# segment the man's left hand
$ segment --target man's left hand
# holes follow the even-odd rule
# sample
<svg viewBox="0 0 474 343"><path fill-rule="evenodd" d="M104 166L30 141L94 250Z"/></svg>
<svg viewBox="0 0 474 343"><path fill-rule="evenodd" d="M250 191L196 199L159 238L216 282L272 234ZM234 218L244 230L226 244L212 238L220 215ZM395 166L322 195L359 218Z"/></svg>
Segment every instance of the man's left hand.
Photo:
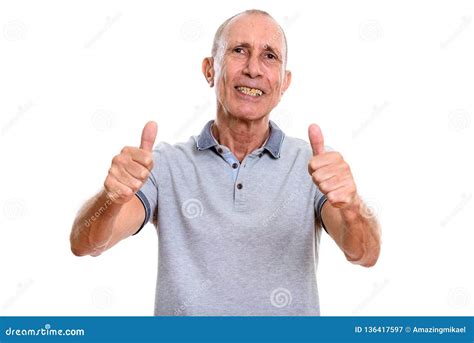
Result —
<svg viewBox="0 0 474 343"><path fill-rule="evenodd" d="M308 171L311 176L313 181L318 187L322 193L326 195L329 202L332 206L341 209L348 208L358 203L357 189L349 166L339 152L333 151L324 152L324 139L320 127L315 124L309 125L308 133L313 155L308 165Z"/></svg>

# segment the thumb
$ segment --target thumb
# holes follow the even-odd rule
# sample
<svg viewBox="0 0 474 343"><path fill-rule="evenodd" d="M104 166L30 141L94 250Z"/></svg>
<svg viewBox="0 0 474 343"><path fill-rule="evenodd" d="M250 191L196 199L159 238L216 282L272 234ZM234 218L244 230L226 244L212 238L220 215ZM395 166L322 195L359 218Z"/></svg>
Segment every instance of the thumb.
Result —
<svg viewBox="0 0 474 343"><path fill-rule="evenodd" d="M310 142L313 152L313 156L319 155L324 153L324 138L321 131L320 127L316 124L311 124L308 129L308 134Z"/></svg>
<svg viewBox="0 0 474 343"><path fill-rule="evenodd" d="M158 131L157 123L153 121L149 121L144 127L142 132L141 139L140 149L146 150L150 152L153 150L153 146L157 135L157 129Z"/></svg>

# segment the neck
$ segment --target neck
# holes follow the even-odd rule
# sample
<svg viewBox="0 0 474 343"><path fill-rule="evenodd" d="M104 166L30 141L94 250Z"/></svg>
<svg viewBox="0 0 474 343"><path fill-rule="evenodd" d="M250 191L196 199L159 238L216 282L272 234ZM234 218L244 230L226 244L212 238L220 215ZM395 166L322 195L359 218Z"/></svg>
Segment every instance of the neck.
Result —
<svg viewBox="0 0 474 343"><path fill-rule="evenodd" d="M227 114L226 115L218 113L216 119L211 129L214 136L220 144L228 147L239 161L241 161L249 154L253 151L261 147L262 145L268 137L270 132L269 127L269 116L267 115L261 118L254 120L245 120L237 118Z"/></svg>

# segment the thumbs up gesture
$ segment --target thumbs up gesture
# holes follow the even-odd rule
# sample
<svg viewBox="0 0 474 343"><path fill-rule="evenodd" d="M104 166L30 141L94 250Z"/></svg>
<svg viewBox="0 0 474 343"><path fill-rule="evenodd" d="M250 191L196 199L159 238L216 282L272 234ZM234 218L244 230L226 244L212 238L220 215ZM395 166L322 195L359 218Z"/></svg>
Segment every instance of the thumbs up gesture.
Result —
<svg viewBox="0 0 474 343"><path fill-rule="evenodd" d="M114 157L106 179L104 183L104 187L108 197L113 202L119 204L123 204L131 200L135 193L141 188L148 178L153 167L153 160L152 153L153 147L157 134L157 124L151 120L144 127L142 133L140 147L124 147L119 154Z"/></svg>
<svg viewBox="0 0 474 343"><path fill-rule="evenodd" d="M333 151L325 152L324 147L324 139L320 127L315 124L311 124L308 130L308 134L313 153L313 156L309 162L308 167L308 171L311 176L314 183L326 196L332 206L340 209L345 208L353 204L357 197L357 189L349 166L344 160L340 153Z"/></svg>

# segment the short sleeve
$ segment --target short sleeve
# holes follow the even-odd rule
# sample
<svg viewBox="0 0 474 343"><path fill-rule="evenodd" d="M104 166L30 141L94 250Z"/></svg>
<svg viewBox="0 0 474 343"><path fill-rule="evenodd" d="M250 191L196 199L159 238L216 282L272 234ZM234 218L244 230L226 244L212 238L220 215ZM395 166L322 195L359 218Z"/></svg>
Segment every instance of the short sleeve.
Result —
<svg viewBox="0 0 474 343"><path fill-rule="evenodd" d="M324 224L322 219L322 215L321 211L324 204L327 200L327 197L320 191L318 187L316 187L316 192L314 204L315 204L315 209L316 219L318 223L319 221L326 232L327 232L327 230Z"/></svg>
<svg viewBox="0 0 474 343"><path fill-rule="evenodd" d="M159 163L158 159L159 157L159 151L155 148L153 155L154 165L149 177L147 180L137 193L135 194L141 202L144 207L145 213L145 218L142 224L138 230L133 235L138 234L141 230L148 222L157 220L157 212L158 195L157 176L157 170Z"/></svg>

